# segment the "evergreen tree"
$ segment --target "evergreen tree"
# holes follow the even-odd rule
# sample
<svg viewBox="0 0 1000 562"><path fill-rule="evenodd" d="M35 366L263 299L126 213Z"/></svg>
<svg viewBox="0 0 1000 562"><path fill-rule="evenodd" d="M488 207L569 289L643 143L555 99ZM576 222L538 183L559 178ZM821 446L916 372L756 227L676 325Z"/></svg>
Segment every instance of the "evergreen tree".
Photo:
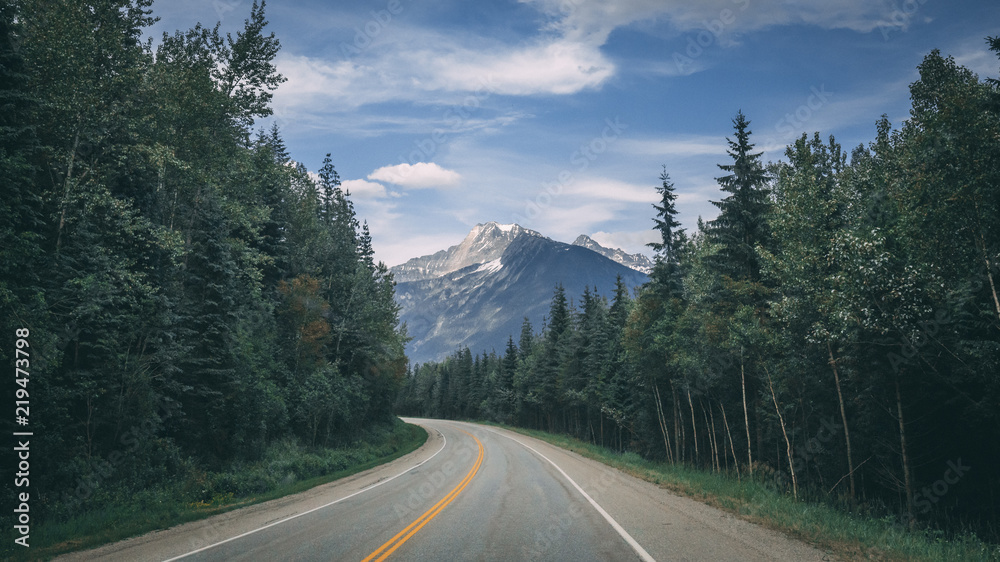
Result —
<svg viewBox="0 0 1000 562"><path fill-rule="evenodd" d="M761 152L753 152L754 144L750 142L750 122L740 110L733 120L735 134L733 139L727 138L729 148L727 152L734 161L730 164L718 164L719 168L728 174L717 178L720 188L728 194L723 200L711 202L720 210L719 216L711 222L709 232L719 247L717 257L712 260L718 272L736 281L758 282L761 278L757 246L768 246L769 233L767 223L769 204L767 185L769 178L760 160Z"/></svg>
<svg viewBox="0 0 1000 562"><path fill-rule="evenodd" d="M656 252L654 269L651 275L654 286L664 293L664 298L679 295L682 289L681 285L680 256L685 240L684 230L680 228L680 222L676 220L677 212L675 204L677 197L665 166L660 176L661 184L657 189L661 203L653 205L656 212L654 219L654 229L658 231L661 237L660 241L646 244Z"/></svg>

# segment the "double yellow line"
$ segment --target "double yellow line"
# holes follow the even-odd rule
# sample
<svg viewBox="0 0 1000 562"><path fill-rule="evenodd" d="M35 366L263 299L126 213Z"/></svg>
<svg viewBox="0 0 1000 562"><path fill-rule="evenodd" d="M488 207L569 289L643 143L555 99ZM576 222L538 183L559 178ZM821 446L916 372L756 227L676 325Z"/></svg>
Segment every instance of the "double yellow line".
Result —
<svg viewBox="0 0 1000 562"><path fill-rule="evenodd" d="M404 529L365 558L362 562L369 562L373 560L380 562L384 560L435 517L462 492L476 474L482 463L484 456L484 448L481 442L473 435L460 429L474 439L478 446L478 456L474 465L460 483L443 498Z"/></svg>

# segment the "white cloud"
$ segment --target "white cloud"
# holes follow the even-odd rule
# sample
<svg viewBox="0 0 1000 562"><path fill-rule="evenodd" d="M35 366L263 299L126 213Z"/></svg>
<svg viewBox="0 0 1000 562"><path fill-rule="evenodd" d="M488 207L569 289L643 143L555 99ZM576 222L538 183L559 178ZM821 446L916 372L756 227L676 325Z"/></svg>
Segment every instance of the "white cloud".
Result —
<svg viewBox="0 0 1000 562"><path fill-rule="evenodd" d="M564 194L569 196L584 197L610 202L643 203L652 203L658 201L658 196L652 184L648 186L632 184L618 180L606 178L583 178L568 185L564 189Z"/></svg>
<svg viewBox="0 0 1000 562"><path fill-rule="evenodd" d="M362 179L357 179L353 180L346 180L342 181L342 187L349 192L352 198L357 199L379 199L389 197L398 197L398 194L388 191L384 185L376 182L372 182Z"/></svg>
<svg viewBox="0 0 1000 562"><path fill-rule="evenodd" d="M333 106L334 110L344 111L354 109L365 104L387 101L395 96L393 92L400 89L409 90L393 82L392 77L380 72L374 67L349 61L330 62L317 58L280 52L275 61L277 69L288 80L275 91L274 102L276 117L292 120L301 112L309 112L325 106Z"/></svg>
<svg viewBox="0 0 1000 562"><path fill-rule="evenodd" d="M461 175L454 171L446 169L433 162L419 162L415 164L402 163L397 165L381 167L369 174L367 179L389 182L397 185L416 189L427 188L455 187L461 182Z"/></svg>
<svg viewBox="0 0 1000 562"><path fill-rule="evenodd" d="M637 155L653 155L665 157L685 157L710 155L715 156L725 156L727 147L723 135L703 135L697 136L686 135L662 138L644 139L620 139L614 147L614 151Z"/></svg>
<svg viewBox="0 0 1000 562"><path fill-rule="evenodd" d="M516 49L491 49L482 51L457 49L443 56L436 52L424 51L410 57L417 68L431 69L430 87L461 91L472 91L483 89L487 92L509 95L557 94L573 94L585 89L598 87L615 72L614 64L604 57L597 46L559 38Z"/></svg>
<svg viewBox="0 0 1000 562"><path fill-rule="evenodd" d="M609 232L599 231L592 234L590 237L603 246L610 248L619 248L631 253L641 253L648 256L652 255L652 249L645 245L652 242L657 242L661 240L660 234L653 230L641 230L637 231L625 231Z"/></svg>
<svg viewBox="0 0 1000 562"><path fill-rule="evenodd" d="M579 205L569 206L564 203L571 203L567 201L560 205L553 204L552 206L543 208L541 213L536 216L517 219L521 225L538 231L557 240L572 241L580 234L593 231L597 225L616 219L618 214L614 205L609 205L603 202L592 202Z"/></svg>
<svg viewBox="0 0 1000 562"><path fill-rule="evenodd" d="M998 74L998 60L996 54L988 50L984 40L981 45L966 46L960 47L961 51L954 56L956 63L969 69L976 73L981 80L988 77L995 78Z"/></svg>
<svg viewBox="0 0 1000 562"><path fill-rule="evenodd" d="M892 5L861 0L830 0L812 3L790 3L785 0L702 0L695 2L684 0L617 0L611 3L604 0L521 0L526 3L535 5L555 19L552 27L563 33L567 38L601 44L615 28L646 20L666 20L678 31L709 30L724 36L739 32L752 31L780 25L806 24L828 29L848 29L860 32L870 32L881 25L899 26L893 19L894 9Z"/></svg>
<svg viewBox="0 0 1000 562"><path fill-rule="evenodd" d="M301 55L279 53L275 66L288 80L275 93L275 106L284 108L287 114L331 106L342 111L382 102L404 100L440 104L451 103L456 92L470 95L457 101L467 109L476 109L491 95L572 94L590 88L597 88L615 72L615 65L600 52L599 46L557 38L541 38L530 44L514 46L498 43L468 47L430 31L421 31L414 41L394 43L355 59L332 62ZM413 44L424 45L414 50Z"/></svg>

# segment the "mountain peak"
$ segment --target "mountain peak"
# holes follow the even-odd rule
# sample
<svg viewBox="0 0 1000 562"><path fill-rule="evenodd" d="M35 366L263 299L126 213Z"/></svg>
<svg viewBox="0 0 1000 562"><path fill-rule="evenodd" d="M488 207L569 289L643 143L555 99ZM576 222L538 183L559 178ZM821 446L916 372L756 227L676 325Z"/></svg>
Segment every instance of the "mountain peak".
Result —
<svg viewBox="0 0 1000 562"><path fill-rule="evenodd" d="M416 281L438 277L472 265L489 263L499 260L511 242L522 235L545 238L539 233L516 224L503 224L491 221L475 225L461 243L431 255L414 258L403 264L391 268L396 281L403 282Z"/></svg>
<svg viewBox="0 0 1000 562"><path fill-rule="evenodd" d="M580 234L573 243L574 246L578 246L586 248L604 256L620 264L648 275L652 270L654 264L649 258L642 254L630 254L618 248L608 248L603 246L585 234Z"/></svg>
<svg viewBox="0 0 1000 562"><path fill-rule="evenodd" d="M524 233L536 236L542 236L540 233L523 227L515 223L505 224L498 223L494 221L477 224L470 232L467 238L477 238L483 236L513 238Z"/></svg>

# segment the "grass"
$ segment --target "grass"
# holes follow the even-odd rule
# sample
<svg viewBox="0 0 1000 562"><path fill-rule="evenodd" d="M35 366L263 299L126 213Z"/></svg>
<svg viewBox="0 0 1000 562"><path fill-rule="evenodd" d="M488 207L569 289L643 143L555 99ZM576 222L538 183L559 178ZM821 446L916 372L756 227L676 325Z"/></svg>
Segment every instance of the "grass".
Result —
<svg viewBox="0 0 1000 562"><path fill-rule="evenodd" d="M729 512L751 522L783 532L846 560L907 560L951 562L958 560L1000 561L1000 546L983 542L971 535L948 540L939 532L907 529L890 518L875 518L842 510L825 503L796 500L759 480L722 473L715 473L691 467L647 460L633 453L620 454L605 448L567 436L506 426L501 427L539 439L608 465L677 493Z"/></svg>
<svg viewBox="0 0 1000 562"><path fill-rule="evenodd" d="M291 442L278 443L271 447L264 459L220 473L194 473L182 482L174 482L132 494L110 495L95 499L93 508L61 520L38 521L32 524L30 548L12 547L12 541L0 549L0 559L43 560L65 553L94 547L300 492L387 463L420 447L428 437L426 431L416 426L397 422L391 429L374 433L364 441L337 449L309 450Z"/></svg>

